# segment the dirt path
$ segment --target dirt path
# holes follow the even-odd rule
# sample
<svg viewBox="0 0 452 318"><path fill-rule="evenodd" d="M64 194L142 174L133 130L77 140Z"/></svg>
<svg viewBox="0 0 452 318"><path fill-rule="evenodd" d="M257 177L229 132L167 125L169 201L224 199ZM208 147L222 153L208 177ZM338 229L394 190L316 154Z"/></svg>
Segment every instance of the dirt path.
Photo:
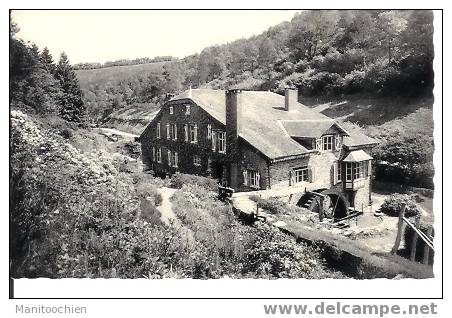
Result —
<svg viewBox="0 0 452 318"><path fill-rule="evenodd" d="M158 189L158 191L162 197L162 201L160 206L158 206L158 209L161 213L161 220L168 225L170 224L170 220L174 220L172 221L178 224L176 225L180 225L180 222L173 210L172 208L172 204L170 200L171 196L178 190L165 187L163 187Z"/></svg>
<svg viewBox="0 0 452 318"><path fill-rule="evenodd" d="M166 187L162 187L156 190L160 193L162 197L162 201L161 205L156 208L162 213L160 218L165 224L170 225L172 224L181 231L183 237L186 237L187 243L192 244L194 241L194 236L192 231L187 227L183 226L180 220L174 212L172 206L171 198L174 193L179 190Z"/></svg>

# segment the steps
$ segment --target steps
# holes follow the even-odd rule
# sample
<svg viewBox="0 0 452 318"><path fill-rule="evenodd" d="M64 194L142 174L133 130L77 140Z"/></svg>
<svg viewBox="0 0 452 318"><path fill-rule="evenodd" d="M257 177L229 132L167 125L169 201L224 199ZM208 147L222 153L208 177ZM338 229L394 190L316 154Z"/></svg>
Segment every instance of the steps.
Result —
<svg viewBox="0 0 452 318"><path fill-rule="evenodd" d="M301 197L297 204L297 206L311 210L312 210L312 205L315 199L315 195L311 193L308 192Z"/></svg>

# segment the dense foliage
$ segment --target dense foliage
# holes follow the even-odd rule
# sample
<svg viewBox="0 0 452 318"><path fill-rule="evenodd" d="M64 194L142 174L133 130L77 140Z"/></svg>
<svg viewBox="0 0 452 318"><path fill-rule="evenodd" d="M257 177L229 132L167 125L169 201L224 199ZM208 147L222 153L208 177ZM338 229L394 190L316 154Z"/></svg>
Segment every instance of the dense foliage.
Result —
<svg viewBox="0 0 452 318"><path fill-rule="evenodd" d="M197 263L196 271L191 275L204 278L228 276L233 277L276 278L321 278L334 276L341 277L338 273L329 272L321 262L322 258L319 251L302 243L297 243L294 238L289 237L270 225L257 223L250 227L241 224L233 213L231 207L217 200L215 193L196 185L185 185L172 198L174 210L184 226L188 228L192 240L196 247L195 251Z"/></svg>
<svg viewBox="0 0 452 318"><path fill-rule="evenodd" d="M434 175L433 156L434 150L433 121L431 111L426 109L421 109L401 119L397 119L377 127L368 127L367 133L379 139L380 143L373 151L373 157L378 160L378 165L376 166L375 175L378 180L393 182L419 187L434 189L433 179Z"/></svg>
<svg viewBox="0 0 452 318"><path fill-rule="evenodd" d="M176 173L171 176L170 183L170 187L179 189L186 185L196 185L211 191L216 191L218 188L218 180L208 177L197 176L193 175L176 172Z"/></svg>
<svg viewBox="0 0 452 318"><path fill-rule="evenodd" d="M82 100L82 93L79 86L77 78L69 63L66 55L63 52L57 65L53 61L52 57L47 48L44 48L41 53L36 45L29 45L14 37L19 29L13 22L10 27L10 104L16 107L39 114L56 114L68 121L80 124L84 124L86 121L85 115L86 111L85 106Z"/></svg>
<svg viewBox="0 0 452 318"><path fill-rule="evenodd" d="M282 91L285 86L296 86L304 96L340 96L344 94L364 93L382 96L417 96L431 93L433 85L433 12L424 10L306 10L295 15L291 22L286 22L270 28L262 34L222 45L207 47L198 54L191 55L179 60L175 59L165 63L163 71L159 74L132 73L129 78L111 79L85 88L85 102L96 109L96 119L119 108L130 106L136 103L161 104L168 93L176 93L189 87L229 88L234 86L238 88Z"/></svg>
<svg viewBox="0 0 452 318"><path fill-rule="evenodd" d="M19 111L13 111L11 115L12 123L11 149L10 248L11 271L13 277L88 277L155 278L170 277L217 278L225 276L240 278L245 277L258 277L267 278L290 277L322 278L342 276L325 268L317 250L298 243L292 238L267 225L246 226L239 222L228 206L218 200L215 193L201 186L185 184L173 197L174 210L181 220L182 226L169 226L161 222L159 211L155 208L161 203L161 197L156 188L166 182L143 173L136 162L128 161L128 168L123 167L128 157L114 152L103 137L82 129L75 130L69 140L60 135L61 123L37 121Z"/></svg>
<svg viewBox="0 0 452 318"><path fill-rule="evenodd" d="M405 194L391 194L383 203L380 208L380 211L388 215L393 216L398 216L400 211L402 210L403 205L405 205L405 216L408 217L414 216L419 214L419 210L415 202L409 195Z"/></svg>

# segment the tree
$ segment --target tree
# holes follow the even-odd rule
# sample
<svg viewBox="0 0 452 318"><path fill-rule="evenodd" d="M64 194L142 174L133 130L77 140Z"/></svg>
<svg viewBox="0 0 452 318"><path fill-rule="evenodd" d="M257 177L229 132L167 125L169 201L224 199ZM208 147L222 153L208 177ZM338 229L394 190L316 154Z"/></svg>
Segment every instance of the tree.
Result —
<svg viewBox="0 0 452 318"><path fill-rule="evenodd" d="M39 57L39 48L34 44L28 45L15 37L18 30L18 26L11 21L10 30L10 103L17 107L24 108L41 114L45 114L57 112L59 108L59 99L61 91L58 81L44 68Z"/></svg>
<svg viewBox="0 0 452 318"><path fill-rule="evenodd" d="M272 75L272 71L274 67L275 60L277 59L277 52L274 44L270 38L266 37L261 43L259 47L259 55L258 60L259 66L263 69L264 73L264 76L269 80L271 80Z"/></svg>
<svg viewBox="0 0 452 318"><path fill-rule="evenodd" d="M407 25L407 21L404 17L405 13L400 11L390 10L379 14L377 20L377 24L379 39L379 44L387 50L388 63L391 63L394 59L394 54L398 53L400 44L399 39L400 33L404 31Z"/></svg>
<svg viewBox="0 0 452 318"><path fill-rule="evenodd" d="M56 77L60 82L63 92L61 100L61 109L60 114L62 118L70 122L74 122L80 124L85 124L86 118L86 109L82 99L82 94L77 77L70 64L67 55L63 52L60 57L56 70Z"/></svg>
<svg viewBox="0 0 452 318"><path fill-rule="evenodd" d="M49 73L54 74L55 72L56 67L54 63L53 58L50 53L47 47L45 47L42 51L39 57L40 57L40 60L44 67Z"/></svg>
<svg viewBox="0 0 452 318"><path fill-rule="evenodd" d="M183 84L186 80L185 75L186 72L184 63L180 61L172 61L174 62L166 63L163 67L163 74L165 82L165 88L167 92L172 93L180 92L183 88Z"/></svg>

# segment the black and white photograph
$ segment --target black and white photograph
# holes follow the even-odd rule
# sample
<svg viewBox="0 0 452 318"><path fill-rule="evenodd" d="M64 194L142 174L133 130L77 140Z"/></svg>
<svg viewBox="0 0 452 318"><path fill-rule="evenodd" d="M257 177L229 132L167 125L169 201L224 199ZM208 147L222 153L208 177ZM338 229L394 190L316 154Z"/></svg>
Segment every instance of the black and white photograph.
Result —
<svg viewBox="0 0 452 318"><path fill-rule="evenodd" d="M437 276L442 244L437 235L442 227L442 203L435 200L442 190L442 161L434 158L442 148L442 140L435 139L439 122L434 119L434 112L442 113L442 97L433 94L439 78L434 62L443 45L434 43L435 20L442 19L440 10L410 9L178 10L48 10L10 9L9 14L9 266L10 288L19 292L19 283L78 281L173 283L182 282L240 281L267 285L280 281L318 283L387 281L397 283L434 280ZM64 287L53 295L65 295Z"/></svg>

